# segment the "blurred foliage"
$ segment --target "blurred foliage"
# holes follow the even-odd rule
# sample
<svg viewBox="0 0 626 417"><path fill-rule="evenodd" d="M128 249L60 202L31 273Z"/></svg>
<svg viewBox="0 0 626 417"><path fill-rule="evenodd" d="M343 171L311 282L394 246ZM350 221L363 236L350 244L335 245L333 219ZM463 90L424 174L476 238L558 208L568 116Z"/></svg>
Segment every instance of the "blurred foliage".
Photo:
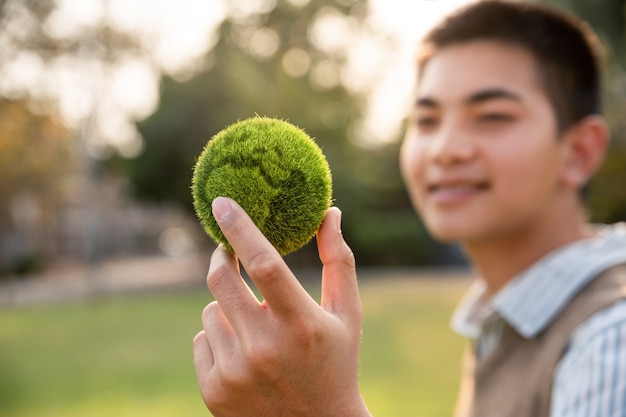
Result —
<svg viewBox="0 0 626 417"><path fill-rule="evenodd" d="M69 132L56 120L52 116L38 115L30 111L23 102L0 99L0 201L8 202L25 193L37 194L51 205L61 191L62 179L68 172L72 158L72 149ZM5 223L11 214L11 206L2 204L0 208L0 224Z"/></svg>
<svg viewBox="0 0 626 417"><path fill-rule="evenodd" d="M80 216L89 210L83 206L98 206L102 201L94 174L100 166L89 157L103 155L112 147L103 135L103 126L108 127L114 137L129 136L120 126L133 134L134 124L123 124L125 107L111 101L110 86L125 64L147 58L137 39L128 33L113 29L109 21L103 17L89 22L71 21L62 11L73 5L59 0L0 0L0 277L10 279L13 274L27 274L44 267L63 256L85 259L85 255L101 249L90 243L98 240L98 231L85 223L88 217L97 218L94 210L87 216ZM97 2L90 2L83 11L99 11Z"/></svg>
<svg viewBox="0 0 626 417"><path fill-rule="evenodd" d="M26 236L32 236L28 229L34 227L39 228L36 232L44 235L56 226L51 214L60 203L65 192L66 179L73 166L73 146L70 133L53 116L34 114L23 102L0 99L0 203L0 242L4 237L1 231L19 227ZM23 274L38 269L42 264L41 253L27 252L8 258L5 253L0 253L0 277L5 273Z"/></svg>
<svg viewBox="0 0 626 417"><path fill-rule="evenodd" d="M365 93L350 91L340 81L340 72L346 58L345 52L325 51L315 47L309 35L319 14L341 15L353 26L361 24L365 15L365 4L360 1L319 0L300 7L283 0L270 11L241 18L232 17L224 21L220 28L220 40L206 58L206 69L187 80L164 79L161 88L161 103L154 115L138 125L146 143L144 152L134 160L117 160L110 163L129 175L138 196L155 200L175 199L191 211L190 179L195 159L211 136L229 124L256 114L289 120L313 136L328 158L333 174L335 204L344 211L343 230L360 264L420 264L432 261L432 247L412 209L403 186L397 163L398 143L376 149L367 149L358 145L354 132L356 124L363 114ZM310 244L298 257L300 261L317 257ZM274 39L274 44L251 46L260 35ZM269 53L263 49L273 47L277 49Z"/></svg>
<svg viewBox="0 0 626 417"><path fill-rule="evenodd" d="M358 33L367 29L367 0L325 0L305 1L271 0L254 4L269 6L252 11L252 3L233 1L226 3L229 14L219 28L219 40L194 73L161 79L161 103L153 115L136 126L145 139L145 151L133 160L114 155L103 168L129 178L136 196L149 201L177 202L192 214L190 183L192 168L206 141L227 125L256 114L286 119L307 131L323 148L333 171L335 204L344 211L343 230L361 265L412 265L450 261L449 252L431 241L411 207L399 173L397 159L399 139L388 145L371 148L360 123L365 113L368 90L353 87L360 83L346 79L345 67L349 49L325 46L320 40L319 20L328 19L326 37L339 37L342 31L334 32L338 25ZM124 133L108 126L95 101L85 107L74 136L81 137L85 146L69 147L69 134L50 116L62 109L51 95L59 92L49 83L34 83L38 88L10 87L0 78L0 87L7 98L0 103L0 218L0 230L20 204L35 196L43 213L53 213L50 208L63 193L62 177L76 159L72 149L87 151L112 145L99 142L98 128L106 125L117 135ZM94 67L105 81L128 56L153 59L131 33L116 31L106 20L65 33L57 33L49 23L60 3L53 0L0 0L0 73L15 69L18 62L37 62L48 69L60 63L81 69ZM626 40L624 0L538 0L568 8L589 21L598 32L607 49L605 109L613 137L605 164L591 184L588 203L594 222L626 221L626 100ZM297 253L292 262L309 263L318 257L312 244ZM95 82L93 95L108 88ZM27 256L20 265L32 264Z"/></svg>
<svg viewBox="0 0 626 417"><path fill-rule="evenodd" d="M12 99L24 100L39 113L58 114L68 128L76 131L75 136L81 137L86 153L95 158L105 158L113 152L130 155L141 145L133 122L150 111L149 104L140 103L132 97L119 98L125 78L133 71L143 76L142 84L149 84L151 75L155 84L158 76L154 56L143 47L141 33L134 33L115 26L107 11L113 2L106 0L98 0L83 4L57 0L0 0L0 95ZM79 9L74 15L67 11Z"/></svg>
<svg viewBox="0 0 626 417"><path fill-rule="evenodd" d="M588 198L588 206L593 221L610 223L620 221L626 221L626 120L624 116L626 112L626 1L619 0L542 0L545 3L569 10L586 20L593 28L602 42L606 55L606 62L604 88L604 111L612 136L605 162L591 183Z"/></svg>

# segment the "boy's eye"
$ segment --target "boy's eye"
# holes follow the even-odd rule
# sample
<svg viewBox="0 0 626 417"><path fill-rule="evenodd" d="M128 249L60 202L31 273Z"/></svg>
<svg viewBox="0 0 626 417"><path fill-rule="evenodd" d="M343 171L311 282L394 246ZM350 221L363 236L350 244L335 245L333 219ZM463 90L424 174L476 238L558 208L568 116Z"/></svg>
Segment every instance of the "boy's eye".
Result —
<svg viewBox="0 0 626 417"><path fill-rule="evenodd" d="M428 130L432 129L436 127L438 122L437 118L433 116L419 116L415 118L415 123L417 127L421 130Z"/></svg>
<svg viewBox="0 0 626 417"><path fill-rule="evenodd" d="M478 120L482 123L488 123L509 122L514 120L513 116L509 114L503 113L487 113L479 116Z"/></svg>

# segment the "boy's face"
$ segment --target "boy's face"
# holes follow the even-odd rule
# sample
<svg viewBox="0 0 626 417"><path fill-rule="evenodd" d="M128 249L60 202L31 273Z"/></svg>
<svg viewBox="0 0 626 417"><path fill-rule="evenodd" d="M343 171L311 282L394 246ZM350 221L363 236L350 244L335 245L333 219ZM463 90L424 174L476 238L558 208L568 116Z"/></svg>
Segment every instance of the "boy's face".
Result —
<svg viewBox="0 0 626 417"><path fill-rule="evenodd" d="M554 111L540 85L533 56L524 49L496 42L474 41L442 48L429 60L420 76L413 116L401 150L400 160L403 176L414 205L433 236L441 240L468 243L506 237L544 221L549 210L554 208L563 188L559 173L565 156L563 141L558 139Z"/></svg>

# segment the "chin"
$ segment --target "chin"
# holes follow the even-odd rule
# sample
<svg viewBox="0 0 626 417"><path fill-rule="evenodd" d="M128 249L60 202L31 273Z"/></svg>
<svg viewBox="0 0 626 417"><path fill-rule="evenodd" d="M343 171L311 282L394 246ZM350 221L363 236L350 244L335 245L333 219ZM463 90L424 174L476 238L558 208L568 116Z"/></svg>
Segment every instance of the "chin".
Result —
<svg viewBox="0 0 626 417"><path fill-rule="evenodd" d="M458 243L464 240L465 235L457 230L448 228L437 227L433 227L427 226L427 229L432 238L442 243Z"/></svg>
<svg viewBox="0 0 626 417"><path fill-rule="evenodd" d="M425 226L432 238L442 243L461 243L480 239L481 235L480 231L475 229L474 224L469 224L473 222L466 221L461 224L442 224L440 223L436 224L425 222Z"/></svg>

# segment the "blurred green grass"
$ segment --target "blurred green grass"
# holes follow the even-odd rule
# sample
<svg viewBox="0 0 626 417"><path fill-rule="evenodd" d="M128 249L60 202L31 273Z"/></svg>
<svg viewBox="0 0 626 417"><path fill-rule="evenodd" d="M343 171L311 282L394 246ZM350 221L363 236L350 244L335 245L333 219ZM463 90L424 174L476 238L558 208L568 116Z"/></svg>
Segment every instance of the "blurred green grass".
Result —
<svg viewBox="0 0 626 417"><path fill-rule="evenodd" d="M62 304L7 308L0 310L0 417L84 417L149 415L153 417L178 416L188 417L208 416L197 390L192 358L191 340L200 328L200 312L211 299L207 291L196 290L184 292L92 299ZM361 389L371 411L378 417L432 417L452 415L458 380L459 362L463 341L448 329L449 316L468 281L452 279L368 280L360 286L365 313L361 357Z"/></svg>
<svg viewBox="0 0 626 417"><path fill-rule="evenodd" d="M451 331L449 324L450 317L456 304L469 284L469 280L437 277L426 279L408 279L387 281L380 279L363 286L362 297L364 313L361 371L361 389L372 415L378 417L452 417L458 388L461 356L465 340Z"/></svg>

